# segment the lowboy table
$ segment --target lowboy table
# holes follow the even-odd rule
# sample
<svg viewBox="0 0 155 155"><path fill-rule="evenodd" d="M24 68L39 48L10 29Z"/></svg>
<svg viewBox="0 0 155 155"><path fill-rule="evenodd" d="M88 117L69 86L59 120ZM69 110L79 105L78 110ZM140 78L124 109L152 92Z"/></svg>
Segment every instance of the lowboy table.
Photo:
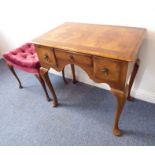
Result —
<svg viewBox="0 0 155 155"><path fill-rule="evenodd" d="M41 64L40 73L50 90L53 96L53 105L55 108L58 104L57 97L48 76L48 71L51 67L57 71L62 71L66 64L71 64L73 73L73 81L76 82L74 68L74 64L80 66L88 75L91 79L98 83L107 83L111 88L111 92L115 95L117 99L117 103L113 131L114 135L118 136L121 135L121 131L119 128L119 121L120 115L123 109L126 99L131 100L130 91L139 66L138 52L142 43L144 36L146 30L144 28L128 27L122 26L100 25L91 24L75 23L71 23L67 22L35 39L32 42L35 44L37 53Z"/></svg>

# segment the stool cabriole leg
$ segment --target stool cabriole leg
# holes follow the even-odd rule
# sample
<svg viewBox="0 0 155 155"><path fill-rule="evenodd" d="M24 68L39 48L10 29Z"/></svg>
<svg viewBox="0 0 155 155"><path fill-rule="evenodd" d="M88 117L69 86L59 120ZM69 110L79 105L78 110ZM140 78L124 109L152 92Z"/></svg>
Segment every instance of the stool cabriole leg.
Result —
<svg viewBox="0 0 155 155"><path fill-rule="evenodd" d="M19 88L23 88L23 85L22 87L21 82L18 77L15 71L13 66L9 64L7 64L8 67L13 74L14 76L17 80L19 84Z"/></svg>

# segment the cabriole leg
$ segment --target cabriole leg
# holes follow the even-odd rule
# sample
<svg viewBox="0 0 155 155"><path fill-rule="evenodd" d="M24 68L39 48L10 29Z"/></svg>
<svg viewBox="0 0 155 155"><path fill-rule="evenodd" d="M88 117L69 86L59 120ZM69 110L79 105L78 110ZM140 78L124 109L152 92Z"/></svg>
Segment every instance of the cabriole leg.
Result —
<svg viewBox="0 0 155 155"><path fill-rule="evenodd" d="M59 106L58 105L58 103L56 94L50 80L48 74L48 69L46 69L42 67L40 67L40 74L43 79L47 85L53 97L53 107Z"/></svg>
<svg viewBox="0 0 155 155"><path fill-rule="evenodd" d="M116 96L117 100L117 103L115 113L114 125L113 130L113 134L116 136L120 136L122 134L120 128L119 129L119 124L120 116L124 106L126 100L126 96L125 92L117 90L112 89L112 93Z"/></svg>
<svg viewBox="0 0 155 155"><path fill-rule="evenodd" d="M74 64L71 64L72 75L73 77L73 82L74 84L78 82L76 79L75 70Z"/></svg>
<svg viewBox="0 0 155 155"><path fill-rule="evenodd" d="M51 101L51 99L48 94L45 83L40 74L39 75L35 75L36 79L37 78L41 85L45 93L47 100L47 101Z"/></svg>
<svg viewBox="0 0 155 155"><path fill-rule="evenodd" d="M140 61L141 60L137 59L134 65L134 67L130 78L129 85L128 97L126 98L130 101L133 100L133 96L132 98L130 94L131 93L131 89L134 81L139 68Z"/></svg>
<svg viewBox="0 0 155 155"><path fill-rule="evenodd" d="M65 84L69 84L68 83L65 77L65 66L62 71L62 76L65 83Z"/></svg>

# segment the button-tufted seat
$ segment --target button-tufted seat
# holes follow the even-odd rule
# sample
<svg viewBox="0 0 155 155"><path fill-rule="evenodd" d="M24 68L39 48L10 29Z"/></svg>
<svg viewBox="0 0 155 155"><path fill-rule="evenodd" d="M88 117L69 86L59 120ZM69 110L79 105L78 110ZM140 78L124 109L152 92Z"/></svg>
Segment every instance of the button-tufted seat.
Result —
<svg viewBox="0 0 155 155"><path fill-rule="evenodd" d="M22 69L29 72L34 73L38 73L40 66L39 60L36 52L35 49L34 45L30 43L27 43L22 46L13 50L7 52L3 54L4 59L11 65L15 66L17 68Z"/></svg>
<svg viewBox="0 0 155 155"><path fill-rule="evenodd" d="M33 73L37 78L40 82L44 90L48 101L52 100L50 99L48 94L46 88L44 81L41 76L39 71L40 67L40 63L36 52L35 50L35 46L31 43L26 43L20 47L7 52L3 54L3 58L4 58L9 68L15 77L18 81L20 89L21 88L23 88L19 79L14 69L15 68L23 70L30 73ZM66 83L66 81L64 75L64 69L63 71L63 78Z"/></svg>

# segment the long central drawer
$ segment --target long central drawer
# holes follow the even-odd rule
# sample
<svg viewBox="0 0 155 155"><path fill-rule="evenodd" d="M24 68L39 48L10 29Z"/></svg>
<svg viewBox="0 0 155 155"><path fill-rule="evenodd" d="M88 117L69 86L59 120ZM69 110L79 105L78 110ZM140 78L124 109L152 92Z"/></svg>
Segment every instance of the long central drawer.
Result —
<svg viewBox="0 0 155 155"><path fill-rule="evenodd" d="M54 49L55 53L55 55L58 61L60 60L62 61L66 61L68 63L80 64L82 65L93 66L93 63L92 56L84 54L79 53L81 54L79 54L75 52L65 50L59 49Z"/></svg>

